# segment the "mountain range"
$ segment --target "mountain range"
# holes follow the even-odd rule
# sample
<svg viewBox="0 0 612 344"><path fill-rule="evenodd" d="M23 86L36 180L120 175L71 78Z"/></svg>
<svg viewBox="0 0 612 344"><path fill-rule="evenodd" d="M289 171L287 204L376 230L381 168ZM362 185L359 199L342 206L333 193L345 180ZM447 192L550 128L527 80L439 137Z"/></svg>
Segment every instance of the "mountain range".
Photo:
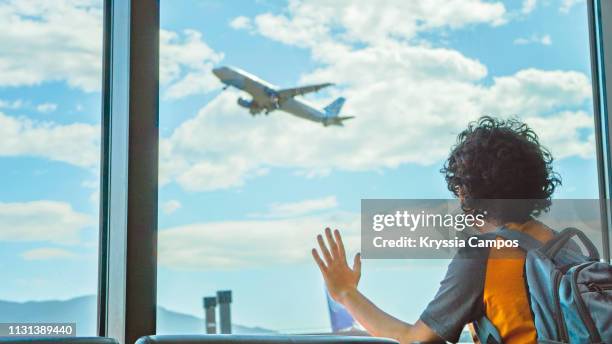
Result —
<svg viewBox="0 0 612 344"><path fill-rule="evenodd" d="M91 295L64 300L37 301L17 302L0 300L0 323L50 322L59 323L77 323L77 336L91 336L96 335L96 305L97 301L95 296ZM158 307L157 316L157 334L205 334L203 319L192 315L172 311L162 307ZM250 327L232 323L232 332L236 334L274 334L274 331L258 327Z"/></svg>

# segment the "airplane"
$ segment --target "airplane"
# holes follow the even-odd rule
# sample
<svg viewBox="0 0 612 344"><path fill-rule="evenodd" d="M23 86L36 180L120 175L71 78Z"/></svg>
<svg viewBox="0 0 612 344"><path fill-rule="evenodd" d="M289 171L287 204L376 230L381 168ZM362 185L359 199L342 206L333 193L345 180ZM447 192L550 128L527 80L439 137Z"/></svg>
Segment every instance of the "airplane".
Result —
<svg viewBox="0 0 612 344"><path fill-rule="evenodd" d="M291 88L281 89L243 70L233 67L224 66L213 69L213 73L224 85L224 90L231 86L250 94L253 100L248 100L241 97L237 100L238 105L248 109L253 117L263 111L266 115L275 110L281 110L301 118L321 123L326 127L331 125L338 126L343 126L343 121L354 118L354 116L338 116L346 98L340 97L321 110L301 99L295 97L316 91L334 84L328 83Z"/></svg>
<svg viewBox="0 0 612 344"><path fill-rule="evenodd" d="M345 307L331 298L326 289L326 293L331 329L331 333L358 336L369 336L369 335L360 324L358 324Z"/></svg>

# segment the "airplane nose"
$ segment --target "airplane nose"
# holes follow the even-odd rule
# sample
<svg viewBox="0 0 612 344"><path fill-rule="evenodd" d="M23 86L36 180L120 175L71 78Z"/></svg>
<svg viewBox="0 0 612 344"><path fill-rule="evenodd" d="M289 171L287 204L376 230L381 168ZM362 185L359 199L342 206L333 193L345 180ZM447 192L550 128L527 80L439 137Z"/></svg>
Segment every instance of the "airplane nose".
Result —
<svg viewBox="0 0 612 344"><path fill-rule="evenodd" d="M223 72L225 68L223 67L217 67L219 68L214 68L212 71L214 75L218 77L221 80L224 73Z"/></svg>

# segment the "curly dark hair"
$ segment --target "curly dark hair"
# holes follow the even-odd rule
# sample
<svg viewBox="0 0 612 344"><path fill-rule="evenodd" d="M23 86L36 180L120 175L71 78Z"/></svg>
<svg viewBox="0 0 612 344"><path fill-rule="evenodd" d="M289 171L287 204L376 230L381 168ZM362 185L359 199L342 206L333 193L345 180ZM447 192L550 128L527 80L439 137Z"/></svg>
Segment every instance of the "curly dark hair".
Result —
<svg viewBox="0 0 612 344"><path fill-rule="evenodd" d="M553 157L550 152L541 145L535 132L524 123L515 118L503 120L488 116L484 116L475 121L469 123L467 128L458 135L457 142L440 172L444 174L449 190L462 200L461 205L464 211L470 213L484 213L486 217L502 223L513 222L524 222L547 211L551 204L551 197L556 187L561 184L560 176L552 170Z"/></svg>

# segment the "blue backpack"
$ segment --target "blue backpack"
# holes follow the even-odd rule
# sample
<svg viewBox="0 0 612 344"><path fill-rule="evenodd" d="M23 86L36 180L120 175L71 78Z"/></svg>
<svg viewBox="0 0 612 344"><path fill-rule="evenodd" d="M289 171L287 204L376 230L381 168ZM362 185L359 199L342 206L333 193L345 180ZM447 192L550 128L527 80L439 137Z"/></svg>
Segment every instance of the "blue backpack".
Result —
<svg viewBox="0 0 612 344"><path fill-rule="evenodd" d="M526 251L525 272L524 272L530 300L530 305L534 320L538 343L612 343L612 265L600 261L597 249L584 233L575 228L566 228L543 246L539 241L524 233L503 228L484 235L519 241L520 248ZM482 344L500 344L504 342L494 326L485 316L474 323L474 327ZM588 251L588 256L581 255L575 242L569 240L577 236Z"/></svg>

